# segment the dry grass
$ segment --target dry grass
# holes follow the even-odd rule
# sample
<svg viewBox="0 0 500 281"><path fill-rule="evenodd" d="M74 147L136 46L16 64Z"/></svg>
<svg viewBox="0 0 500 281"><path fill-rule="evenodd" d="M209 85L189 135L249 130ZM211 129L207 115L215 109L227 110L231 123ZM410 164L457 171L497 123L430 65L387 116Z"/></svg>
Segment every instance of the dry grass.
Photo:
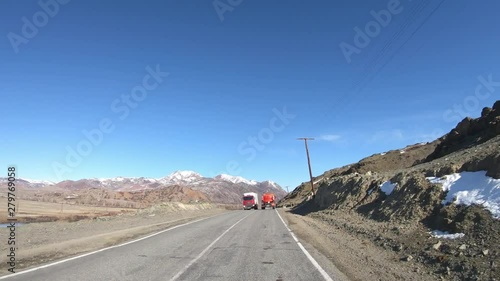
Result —
<svg viewBox="0 0 500 281"><path fill-rule="evenodd" d="M221 209L230 210L240 210L242 209L241 205L233 204L216 204L217 207Z"/></svg>
<svg viewBox="0 0 500 281"><path fill-rule="evenodd" d="M135 211L138 209L123 208L101 207L60 203L55 203L21 200L16 200L15 204L16 206L16 217L18 222L33 222L64 221L75 221L83 219L104 216L112 216L121 213L131 211ZM0 206L5 206L5 212L0 212L0 223L4 223L7 222L7 202L6 198L0 198Z"/></svg>

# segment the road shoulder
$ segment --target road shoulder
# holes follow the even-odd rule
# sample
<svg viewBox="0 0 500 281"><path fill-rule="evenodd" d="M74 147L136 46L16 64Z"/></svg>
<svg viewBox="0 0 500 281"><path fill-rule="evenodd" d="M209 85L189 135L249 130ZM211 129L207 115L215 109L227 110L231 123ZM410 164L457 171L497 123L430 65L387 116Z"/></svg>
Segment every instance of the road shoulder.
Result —
<svg viewBox="0 0 500 281"><path fill-rule="evenodd" d="M286 209L278 208L277 210L281 217L284 221L289 229L296 235L300 242L309 253L312 257L333 280L344 281L350 280L336 264L332 262L330 258L322 251L320 249L323 247L322 242L326 242L319 239L312 239L317 236L313 232L305 231L307 228L300 219L289 213ZM320 243L315 243L311 244L314 240Z"/></svg>
<svg viewBox="0 0 500 281"><path fill-rule="evenodd" d="M373 276L377 276L378 280L390 281L394 280L436 280L424 275L416 274L421 270L413 265L404 266L401 262L399 257L382 250L373 245L371 241L358 238L350 234L343 230L310 217L293 214L285 209L281 209L280 212L293 232L297 235L299 239L313 247L318 251L332 263L350 280L375 280Z"/></svg>
<svg viewBox="0 0 500 281"><path fill-rule="evenodd" d="M148 214L116 217L108 217L103 220L87 220L75 222L57 222L37 223L20 226L18 232L18 257L16 267L16 272L27 270L31 268L56 261L64 258L68 258L137 239L153 233L196 220L222 214L229 211L215 208L202 210L193 210L152 215ZM0 276L8 275L6 259L2 257L0 261Z"/></svg>

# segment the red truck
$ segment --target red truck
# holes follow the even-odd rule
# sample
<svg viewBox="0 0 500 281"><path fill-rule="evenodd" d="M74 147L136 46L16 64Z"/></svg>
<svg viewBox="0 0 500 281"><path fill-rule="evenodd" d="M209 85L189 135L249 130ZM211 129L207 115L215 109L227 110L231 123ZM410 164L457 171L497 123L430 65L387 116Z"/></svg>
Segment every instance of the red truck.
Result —
<svg viewBox="0 0 500 281"><path fill-rule="evenodd" d="M243 198L243 209L245 210L254 209L258 209L258 195L257 193L249 192L248 193L244 193Z"/></svg>
<svg viewBox="0 0 500 281"><path fill-rule="evenodd" d="M264 209L269 206L275 209L276 205L276 197L273 193L267 192L263 194L262 198L261 202L262 200L261 208Z"/></svg>

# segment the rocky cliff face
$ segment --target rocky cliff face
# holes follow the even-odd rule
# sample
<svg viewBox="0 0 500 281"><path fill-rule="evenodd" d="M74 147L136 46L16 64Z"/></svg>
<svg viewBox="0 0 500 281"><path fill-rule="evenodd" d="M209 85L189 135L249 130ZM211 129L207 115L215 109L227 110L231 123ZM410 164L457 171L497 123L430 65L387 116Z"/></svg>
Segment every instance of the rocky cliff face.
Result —
<svg viewBox="0 0 500 281"><path fill-rule="evenodd" d="M474 146L485 142L499 135L500 135L500 101L497 101L493 106L493 108L483 108L480 118L474 119L468 117L464 119L453 129L446 135L439 139L439 143L434 151L426 159L427 162L440 158L454 152Z"/></svg>

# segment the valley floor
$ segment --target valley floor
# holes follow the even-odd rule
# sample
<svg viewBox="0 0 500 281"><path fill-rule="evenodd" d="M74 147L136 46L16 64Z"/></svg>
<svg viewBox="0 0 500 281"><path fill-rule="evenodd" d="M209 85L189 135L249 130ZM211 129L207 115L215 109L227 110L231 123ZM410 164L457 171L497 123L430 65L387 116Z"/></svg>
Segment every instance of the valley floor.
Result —
<svg viewBox="0 0 500 281"><path fill-rule="evenodd" d="M16 271L21 271L37 265L43 264L60 259L118 244L147 234L200 218L216 215L228 211L223 208L209 204L196 204L166 203L166 204L142 210L132 213L125 213L118 216L106 216L81 220L74 222L63 221L21 224L16 227ZM0 243L0 275L9 275L6 254L9 247L6 240L5 243ZM9 229L3 226L0 230L0 237L8 237Z"/></svg>

